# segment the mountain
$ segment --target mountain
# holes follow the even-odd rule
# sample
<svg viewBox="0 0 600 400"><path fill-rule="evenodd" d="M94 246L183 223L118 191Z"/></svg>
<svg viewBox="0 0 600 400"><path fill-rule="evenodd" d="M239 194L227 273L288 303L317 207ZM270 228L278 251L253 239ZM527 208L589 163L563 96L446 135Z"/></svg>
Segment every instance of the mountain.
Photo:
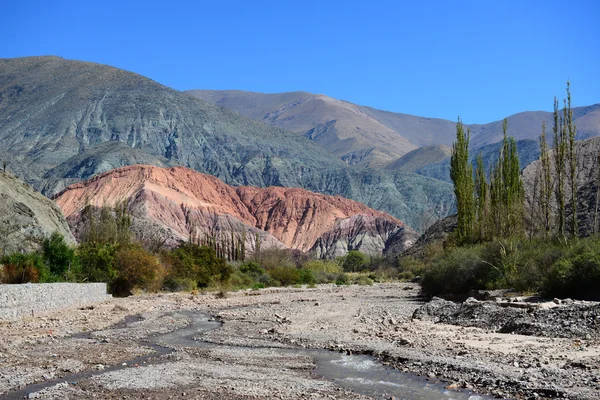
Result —
<svg viewBox="0 0 600 400"><path fill-rule="evenodd" d="M63 235L67 243L75 245L75 240L60 209L56 204L8 172L0 171L0 255L16 252L37 250L44 239L48 237L55 231Z"/></svg>
<svg viewBox="0 0 600 400"><path fill-rule="evenodd" d="M425 146L411 151L385 167L385 170L414 172L425 166L446 161L450 159L451 152L451 148L445 145L438 145L434 146Z"/></svg>
<svg viewBox="0 0 600 400"><path fill-rule="evenodd" d="M284 247L305 251L314 251L319 257L333 257L345 254L349 250L358 249L372 255L382 254L389 238L401 236L405 237L404 248L410 246L416 238L416 232L392 216L369 208L363 204L337 196L327 196L298 188L231 186L214 177L182 167L164 168L142 165L136 165L113 170L86 181L72 185L56 196L56 202L63 210L76 234L81 235L82 211L86 205L101 207L125 203L135 219L133 230L142 241L148 230L168 232L167 243L173 244L180 240L186 240L191 233L201 238L208 236L227 241L233 236L245 238L246 248L253 251L256 241L256 235L260 234L261 248L274 247Z"/></svg>
<svg viewBox="0 0 600 400"><path fill-rule="evenodd" d="M182 165L217 177L229 184L239 185L301 187L317 192L350 198L391 214L411 225L426 210L431 208L452 209L454 200L451 185L405 172L385 172L352 168L312 141L293 133L259 123L231 111L169 88L136 74L100 64L67 60L57 57L27 57L0 60L0 153L8 163L8 168L48 196L76 181L86 179L110 167L118 167L139 162L157 165ZM121 142L117 146L106 142Z"/></svg>
<svg viewBox="0 0 600 400"><path fill-rule="evenodd" d="M497 163L502 145L502 141L494 144L485 145L479 148L474 148L470 149L470 155L471 163L475 166L477 156L481 154L484 165L484 168L487 174L491 169ZM419 174L448 182L451 182L450 175L450 158L449 156L439 161L417 167L414 171ZM540 154L539 141L530 139L517 141L517 147L521 168L525 168L529 164L538 159ZM410 153L405 156L406 157L410 156Z"/></svg>
<svg viewBox="0 0 600 400"><path fill-rule="evenodd" d="M299 92L275 94L266 94L238 91L207 91L193 90L187 92L194 96L234 111L257 121L305 136L350 164L378 168L382 167L400 156L418 147L365 112L363 108L349 102L334 99L328 96Z"/></svg>
<svg viewBox="0 0 600 400"><path fill-rule="evenodd" d="M305 92L271 94L237 91L192 90L187 92L197 97L237 112L257 121L276 126L307 136L349 163L374 167L388 165L408 152L418 147L441 145L451 146L456 136L456 121L414 116L380 110ZM508 134L517 140L536 139L541 132L541 125L544 120L551 134L552 112L530 111L508 116ZM600 135L600 103L590 106L573 108L574 121L578 129L578 140ZM475 149L501 141L503 137L502 120L489 123L465 125L471 132L471 146ZM398 144L403 151L391 161L388 156L399 151L389 145L390 141ZM392 135L389 130L397 135Z"/></svg>

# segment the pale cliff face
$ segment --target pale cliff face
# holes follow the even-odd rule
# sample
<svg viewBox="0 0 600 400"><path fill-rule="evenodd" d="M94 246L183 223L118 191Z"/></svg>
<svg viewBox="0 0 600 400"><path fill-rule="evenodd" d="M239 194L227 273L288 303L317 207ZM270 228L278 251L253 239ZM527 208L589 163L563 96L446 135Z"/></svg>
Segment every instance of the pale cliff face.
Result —
<svg viewBox="0 0 600 400"><path fill-rule="evenodd" d="M181 167L165 168L141 165L120 168L106 173L85 182L74 184L58 195L56 201L70 221L76 222L80 211L88 204L100 207L126 202L130 210L135 210L135 216L169 228L182 238L186 238L192 224L203 232L217 225L220 231L237 229L241 226L254 229L249 236L254 236L256 230L267 234L264 239L274 244L278 242L286 247L308 252L323 235L330 238L322 243L319 247L340 246L332 231L360 231L364 235L377 238L368 240L369 254L383 251L387 238L400 229L407 229L403 223L387 214L370 208L361 203L337 196L327 196L302 189L277 187L261 188L244 186L234 187L226 184L214 177ZM386 223L355 223L357 215ZM319 253L326 256L330 253L326 250ZM349 250L345 239L344 249ZM356 243L354 248L361 248Z"/></svg>

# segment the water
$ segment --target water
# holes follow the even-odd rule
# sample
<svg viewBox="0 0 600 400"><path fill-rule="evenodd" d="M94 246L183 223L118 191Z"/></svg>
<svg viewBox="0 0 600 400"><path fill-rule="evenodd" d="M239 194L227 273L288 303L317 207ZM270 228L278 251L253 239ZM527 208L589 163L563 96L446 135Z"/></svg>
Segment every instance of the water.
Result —
<svg viewBox="0 0 600 400"><path fill-rule="evenodd" d="M448 391L443 385L429 382L417 376L399 371L385 366L377 361L372 357L365 355L350 355L324 350L269 348L273 352L281 354L307 355L315 359L316 367L313 372L317 375L333 382L337 385L352 390L357 393L376 398L388 398L392 395L398 399L415 400L439 400L444 399L471 400L490 399L490 397L475 395L471 392L461 391ZM219 327L219 323L200 313L187 313L191 320L188 327L157 337L152 341L165 345L193 347L222 348L231 346L209 343L192 339L204 333Z"/></svg>
<svg viewBox="0 0 600 400"><path fill-rule="evenodd" d="M376 361L373 357L362 355L347 355L327 350L276 348L268 348L276 354L289 355L306 355L315 360L316 367L313 373L342 387L353 390L357 393L379 399L393 396L398 399L413 400L476 400L491 399L491 397L476 395L466 391L448 391L443 385L429 382L417 376L389 368ZM220 323L199 312L185 312L191 321L187 327L140 342L140 344L151 347L159 354L167 354L172 352L171 346L177 346L211 348L233 348L234 346L216 344L193 339L206 332L219 328ZM107 372L128 368L119 364L109 367L102 371L90 371L70 375L24 388L6 395L0 395L0 399L21 399L28 394L59 383L78 381ZM155 353L128 361L127 364L150 364ZM129 318L118 326L123 327L136 320L136 318Z"/></svg>

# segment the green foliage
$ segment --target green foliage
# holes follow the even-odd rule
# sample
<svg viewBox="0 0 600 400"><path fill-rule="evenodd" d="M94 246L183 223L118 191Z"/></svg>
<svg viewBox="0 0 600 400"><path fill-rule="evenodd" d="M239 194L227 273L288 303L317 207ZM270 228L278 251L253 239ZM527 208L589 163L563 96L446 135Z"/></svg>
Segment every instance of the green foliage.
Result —
<svg viewBox="0 0 600 400"><path fill-rule="evenodd" d="M63 236L59 232L55 232L48 238L44 239L42 246L42 253L45 263L49 270L49 273L54 276L57 280L64 280L75 275L75 270L79 264L76 259L75 250L66 243Z"/></svg>
<svg viewBox="0 0 600 400"><path fill-rule="evenodd" d="M87 243L82 243L77 250L77 252L81 265L81 272L84 280L92 282L112 282L118 275L115 263L115 256L117 249L116 245L105 243L89 242Z"/></svg>
<svg viewBox="0 0 600 400"><path fill-rule="evenodd" d="M255 279L257 279L264 274L265 274L265 271L258 263L251 261L241 264L239 270L241 273L246 274L254 278Z"/></svg>
<svg viewBox="0 0 600 400"><path fill-rule="evenodd" d="M21 253L14 253L9 255L5 256L0 259L2 266L0 273L0 282L8 284L37 283L49 282L51 278L50 274L47 268L44 264L42 257L36 253L23 254Z"/></svg>
<svg viewBox="0 0 600 400"><path fill-rule="evenodd" d="M600 300L600 240L596 238L578 242L561 257L558 261L554 263L550 271L545 277L543 284L543 293L548 296L559 297L563 298L567 297L590 300Z"/></svg>
<svg viewBox="0 0 600 400"><path fill-rule="evenodd" d="M191 292L197 290L198 286L196 281L192 279L188 278L183 278L172 275L168 275L164 280L163 285L163 289L174 292Z"/></svg>
<svg viewBox="0 0 600 400"><path fill-rule="evenodd" d="M348 274L344 273L339 273L341 274L338 274L335 281L336 285L340 286L344 285L348 285L350 281Z"/></svg>
<svg viewBox="0 0 600 400"><path fill-rule="evenodd" d="M169 275L180 278L187 278L195 281L199 287L208 287L212 280L222 284L226 283L233 271L232 267L226 263L224 259L218 258L214 249L206 246L200 246L190 243L186 243L169 253L166 258L171 267Z"/></svg>
<svg viewBox="0 0 600 400"><path fill-rule="evenodd" d="M300 281L300 274L299 270L294 267L277 267L267 271L271 279L278 282L283 286L287 286L295 284Z"/></svg>
<svg viewBox="0 0 600 400"><path fill-rule="evenodd" d="M163 268L156 256L149 253L138 244L121 245L115 253L115 267L117 271L117 278L112 282L111 286L113 294L125 296L131 294L134 289L141 289L151 291L158 291L162 285L163 275Z"/></svg>
<svg viewBox="0 0 600 400"><path fill-rule="evenodd" d="M351 250L341 259L341 263L342 267L345 272L360 272L368 269L369 258L363 253L357 250Z"/></svg>
<svg viewBox="0 0 600 400"><path fill-rule="evenodd" d="M360 274L354 281L354 283L360 285L367 285L371 286L374 284L373 280L366 275Z"/></svg>
<svg viewBox="0 0 600 400"><path fill-rule="evenodd" d="M249 260L259 265L264 269L268 271L280 267L289 267L296 266L292 256L292 253L287 249L270 248L268 249L262 249L253 253Z"/></svg>
<svg viewBox="0 0 600 400"><path fill-rule="evenodd" d="M457 235L460 242L466 242L470 241L473 235L474 223L474 195L473 170L469 158L469 147L470 133L469 131L465 134L463 125L459 117L456 127L456 140L453 144L450 165L450 173L451 179L454 185L454 191L456 199L458 214L458 218Z"/></svg>

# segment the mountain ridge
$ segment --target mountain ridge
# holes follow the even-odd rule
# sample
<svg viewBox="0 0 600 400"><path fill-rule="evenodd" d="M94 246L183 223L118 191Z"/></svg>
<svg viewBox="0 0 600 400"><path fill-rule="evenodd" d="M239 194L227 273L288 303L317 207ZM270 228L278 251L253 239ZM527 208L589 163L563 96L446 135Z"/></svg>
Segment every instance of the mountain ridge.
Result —
<svg viewBox="0 0 600 400"><path fill-rule="evenodd" d="M335 240L328 240L326 244L319 243L316 255L332 257L341 255L354 247L372 255L380 254L384 251L388 239L403 231L406 248L416 237L416 233L396 218L340 196L329 196L299 188L230 186L213 176L201 173L181 166L166 168L144 165L132 165L105 172L86 181L73 184L54 197L72 225L76 227L83 216L82 211L88 205L99 207L127 204L134 217L135 224L134 233L146 226L153 225L175 233L173 241L186 238L196 229L200 230L195 233L201 237L212 229L217 229L224 238L239 233L240 226L245 226L247 244L250 249L257 229L264 232L262 239L271 246L279 247L279 243L286 247L306 252L311 251L320 238L335 230Z"/></svg>

